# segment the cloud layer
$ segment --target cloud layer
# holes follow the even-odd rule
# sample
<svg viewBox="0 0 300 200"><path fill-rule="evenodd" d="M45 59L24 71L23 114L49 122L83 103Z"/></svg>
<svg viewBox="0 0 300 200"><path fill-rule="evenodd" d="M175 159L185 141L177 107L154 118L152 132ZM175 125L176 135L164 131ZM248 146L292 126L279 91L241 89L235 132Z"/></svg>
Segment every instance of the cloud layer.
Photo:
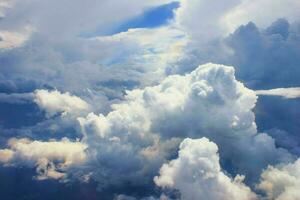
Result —
<svg viewBox="0 0 300 200"><path fill-rule="evenodd" d="M212 0L180 0L176 2L168 0L152 0L123 2L119 0L89 1L69 0L0 0L0 176L5 178L0 181L1 198L10 200L31 198L46 199L59 199L64 192L71 191L73 199L141 199L145 200L188 199L266 199L281 200L298 198L298 168L300 149L299 73L300 43L299 13L300 5L299 0L230 0L223 2ZM44 190L53 191L48 184L65 188L53 197ZM8 184L16 180L14 185L23 184L11 193L7 193ZM154 27L148 25L154 23L158 16L164 23ZM175 5L174 10L162 11L161 6ZM31 187L34 191L27 197L24 190ZM34 187L36 181L44 186ZM157 16L147 16L153 11Z"/></svg>
<svg viewBox="0 0 300 200"><path fill-rule="evenodd" d="M235 79L233 67L209 63L199 67L189 74L169 76L158 85L129 91L122 102L111 105L113 110L105 114L97 115L93 113L86 114L88 104L81 99L68 93L62 93L55 91L38 90L34 94L34 100L38 105L49 116L62 112L61 117L53 121L57 124L77 124L76 132L81 138L80 142L72 142L67 139L60 141L33 141L26 139L13 139L8 142L8 148L1 150L2 163L24 163L28 166L36 167L39 179L52 178L68 178L68 174L79 179L90 178L97 181L99 190L104 190L111 186L120 187L126 183L136 186L151 184L153 178L162 164L168 161L176 154L178 146L181 141L178 161L171 161L181 166L181 156L185 157L185 152L192 151L191 163L197 157L211 157L211 161L195 164L190 168L204 167L208 174L214 174L211 182L224 191L226 199L236 198L239 193L243 199L254 199L255 195L241 182L239 174L247 175L245 181L252 184L259 179L261 171L269 165L291 161L292 157L286 150L276 147L273 139L266 134L257 132L253 110L257 99L255 92L247 88L240 82ZM172 171L173 164L161 168L161 178L156 179L157 184L163 186L173 184L163 181L173 178L164 178L164 171ZM217 153L217 144L220 150L221 162L225 170L229 170L237 178L233 180L222 172ZM210 142L206 139L193 142L192 140L184 140L186 137L197 138L207 137L215 143ZM194 186L196 188L208 184L206 178L201 176L199 183ZM200 193L194 196L211 195L211 198L218 198L220 194L211 193L207 194ZM68 170L72 165L81 165L84 167L74 168ZM65 116L71 115L66 122ZM183 196L190 194L182 191ZM187 200L194 197L186 196ZM203 146L199 150L196 146ZM202 151L209 153L202 155ZM211 166L211 169L204 166Z"/></svg>

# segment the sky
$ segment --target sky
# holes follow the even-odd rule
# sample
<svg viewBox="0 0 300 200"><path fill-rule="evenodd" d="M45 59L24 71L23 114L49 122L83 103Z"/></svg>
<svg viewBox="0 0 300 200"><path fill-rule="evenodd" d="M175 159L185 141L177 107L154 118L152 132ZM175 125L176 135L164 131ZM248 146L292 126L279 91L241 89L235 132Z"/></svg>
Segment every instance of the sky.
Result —
<svg viewBox="0 0 300 200"><path fill-rule="evenodd" d="M300 200L300 0L131 0L127 1L115 0L0 0L0 199L11 200L50 200L54 199L95 200Z"/></svg>

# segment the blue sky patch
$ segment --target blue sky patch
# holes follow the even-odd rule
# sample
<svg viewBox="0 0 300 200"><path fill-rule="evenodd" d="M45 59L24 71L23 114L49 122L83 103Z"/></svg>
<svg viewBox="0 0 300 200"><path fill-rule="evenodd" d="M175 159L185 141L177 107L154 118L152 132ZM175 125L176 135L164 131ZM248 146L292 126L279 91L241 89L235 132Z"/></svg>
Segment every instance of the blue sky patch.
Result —
<svg viewBox="0 0 300 200"><path fill-rule="evenodd" d="M174 13L173 11L179 7L179 2L172 2L170 3L156 7L145 10L145 12L140 15L133 18L125 22L114 29L107 32L98 31L98 30L92 32L82 33L81 36L84 37L95 37L101 35L106 35L104 36L116 34L121 32L125 32L130 29L137 28L153 28L161 26L167 24L170 20L174 18Z"/></svg>

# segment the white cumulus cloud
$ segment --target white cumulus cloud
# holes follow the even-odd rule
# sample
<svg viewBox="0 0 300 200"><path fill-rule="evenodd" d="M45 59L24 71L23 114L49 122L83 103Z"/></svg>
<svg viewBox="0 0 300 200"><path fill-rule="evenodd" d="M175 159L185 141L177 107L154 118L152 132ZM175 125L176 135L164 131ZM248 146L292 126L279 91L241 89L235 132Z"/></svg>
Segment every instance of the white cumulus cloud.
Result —
<svg viewBox="0 0 300 200"><path fill-rule="evenodd" d="M32 140L25 138L19 139L13 138L8 141L8 148L0 150L0 162L6 165L16 165L25 166L33 168L36 168L37 175L37 179L45 179L49 178L58 179L63 178L68 168L75 165L83 164L86 160L86 155L84 150L86 149L86 145L78 141L73 142L66 138L64 138L60 141L52 140L45 142L36 140Z"/></svg>
<svg viewBox="0 0 300 200"><path fill-rule="evenodd" d="M292 163L286 164L284 165L280 165L276 167L270 166L262 173L261 181L258 185L257 187L262 190L266 192L268 199L273 200L296 200L300 199L300 159L299 159Z"/></svg>
<svg viewBox="0 0 300 200"><path fill-rule="evenodd" d="M209 63L201 66L189 74L169 76L158 85L129 91L122 102L112 105L112 111L106 115L90 113L87 117L79 117L78 119L83 135L83 141L88 145L87 152L91 155L90 164L94 170L94 178L103 186L107 184L119 184L124 181L130 180L136 184L149 178L154 174L161 164L173 155L180 141L187 137L197 138L207 137L219 146L222 159L232 164L232 168L238 173L244 174L253 180L259 177L260 171L268 165L284 161L289 161L291 157L287 151L276 147L273 139L266 134L257 133L253 110L257 98L254 91L247 88L240 82L235 79L233 67Z"/></svg>
<svg viewBox="0 0 300 200"><path fill-rule="evenodd" d="M67 92L66 93L62 93L56 90L52 91L44 90L36 90L34 94L35 95L34 100L41 109L45 110L48 117L50 117L58 113L68 114L69 113L75 114L75 115L80 113L89 111L90 107L90 105L82 99Z"/></svg>
<svg viewBox="0 0 300 200"><path fill-rule="evenodd" d="M154 178L156 184L161 187L166 187L180 190L182 200L183 199L188 200L202 199L217 200L221 199L224 200L252 200L256 199L256 195L252 193L250 188L243 184L243 176L238 175L233 179L222 172L219 162L218 146L206 138L198 139L192 139L186 138L180 145L178 155L179 157L162 166L160 170L160 175Z"/></svg>

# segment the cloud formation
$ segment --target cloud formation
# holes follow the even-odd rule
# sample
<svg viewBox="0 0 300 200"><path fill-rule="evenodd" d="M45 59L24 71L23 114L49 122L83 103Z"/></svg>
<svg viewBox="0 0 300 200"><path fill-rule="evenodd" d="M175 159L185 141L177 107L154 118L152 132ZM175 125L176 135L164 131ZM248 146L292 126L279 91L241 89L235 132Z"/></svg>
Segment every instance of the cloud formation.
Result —
<svg viewBox="0 0 300 200"><path fill-rule="evenodd" d="M56 90L52 91L42 90L36 90L34 93L34 101L41 109L45 111L47 116L50 117L56 114L60 114L61 113L64 115L71 114L76 116L80 113L84 113L89 111L90 109L90 105L86 102L80 98L69 93L60 93L60 92Z"/></svg>
<svg viewBox="0 0 300 200"><path fill-rule="evenodd" d="M9 148L1 150L1 161L6 164L23 165L36 168L38 179L53 178L57 179L66 178L67 172L80 177L89 177L98 182L99 189L103 190L110 186L120 187L126 183L137 186L150 184L153 177L161 166L173 158L176 153L179 143L187 137L196 138L206 137L218 145L220 150L220 158L216 156L217 148L214 144L209 142L208 149L214 146L215 158L212 162L218 170L214 171L218 180L212 181L226 191L225 185L231 188L226 194L230 197L240 194L245 199L254 199L255 197L247 186L242 183L240 177L232 179L220 170L220 163L224 165L224 170L229 170L234 177L238 174L245 174L246 182L252 183L258 179L261 171L269 165L290 161L292 157L286 150L276 147L274 139L266 134L257 132L253 110L256 103L257 97L254 91L247 88L240 82L236 80L233 67L209 63L200 66L189 74L169 76L157 85L128 91L123 101L112 105L112 110L106 114L98 114L91 113L86 116L88 104L78 97L56 91L39 90L34 93L37 104L51 116L60 112L65 112L72 116L71 120L77 119L79 127L78 132L83 135L81 141L74 144L68 140L43 142L23 139L15 139L8 143ZM78 171L76 169L68 170L74 165L84 165ZM40 149L35 151L40 154L32 154L32 149ZM76 160L79 153L82 159ZM69 144L71 148L65 149ZM76 112L82 113L79 116ZM219 178L225 182L220 182Z"/></svg>
<svg viewBox="0 0 300 200"><path fill-rule="evenodd" d="M255 91L257 95L261 95L276 96L281 96L281 97L289 99L298 98L300 97L300 88L298 87L294 87L296 88L279 88L267 90L259 90Z"/></svg>
<svg viewBox="0 0 300 200"><path fill-rule="evenodd" d="M299 68L300 57L299 32L299 26L298 19L288 20L282 18L276 20L269 25L263 26L250 22L240 26L231 34L226 37L219 37L205 44L199 44L197 39L191 39L183 50L184 54L181 60L173 66L168 68L168 72L177 74L178 73L182 74L187 73L195 69L199 63L213 62L220 63L225 63L228 65L235 66L237 79L241 80L247 87L256 90L269 90L275 88L285 88L298 87L300 84L298 74L300 73ZM284 140L290 140L287 138L293 138L300 142L298 135L300 130L299 121L300 114L299 109L294 109L300 106L300 101L296 98L287 101L269 96L264 95L260 97L254 110L256 115L256 122L260 132L269 132L270 129L280 129L285 132ZM297 146L290 146L289 149L299 148ZM277 143L280 143L279 138L275 138ZM273 8L272 4L267 8ZM272 3L267 0L266 3Z"/></svg>
<svg viewBox="0 0 300 200"><path fill-rule="evenodd" d="M37 177L36 178L40 180L51 178L52 179L59 179L64 177L67 171L71 166L76 165L83 164L86 160L86 155L84 151L86 149L86 145L77 141L73 142L66 138L59 141L51 140L46 142L34 140L35 141L25 138L17 139L12 137L7 144L8 148L0 150L0 162L6 165L11 165L32 167L36 168Z"/></svg>
<svg viewBox="0 0 300 200"><path fill-rule="evenodd" d="M209 198L253 199L260 198L251 191L256 191L255 184L262 178L258 188L265 191L268 199L292 198L299 184L294 179L297 175L295 157L300 155L299 120L299 85L300 32L298 21L300 4L298 0L230 0L223 2L212 0L180 0L178 9L174 10L174 17L160 27L136 28L119 33L113 32L126 24L143 18L149 9L153 10L173 0L134 0L129 3L118 0L88 1L50 0L0 0L0 116L0 161L3 165L0 170L18 170L18 166L36 170L39 180L54 179L63 180L90 179L94 191L96 183L102 199L178 199L180 194L188 199L192 195ZM171 187L171 191L155 187L153 180L161 167L161 174L155 179L158 185ZM183 159L188 161L191 171L183 171ZM196 180L191 178L193 170L201 172ZM225 196L220 197L212 187L220 188ZM275 95L284 97L288 100L271 97ZM273 181L273 177L284 177L279 180ZM208 62L227 64L232 67ZM207 179L201 173L211 176ZM211 192L200 188L210 188Z"/></svg>
<svg viewBox="0 0 300 200"><path fill-rule="evenodd" d="M276 167L271 166L262 173L262 179L260 183L259 183L257 187L262 190L266 192L267 196L268 199L273 200L296 200L300 198L299 189L300 191L300 158L293 163L288 164L284 165L280 165Z"/></svg>
<svg viewBox="0 0 300 200"><path fill-rule="evenodd" d="M222 172L219 162L218 148L217 145L205 138L199 139L190 139L188 138L183 140L179 147L178 158L177 158L162 166L160 170L160 175L154 178L156 184L161 187L167 187L177 189L181 192L181 198L186 200L201 199L217 200L221 199L228 200L236 199L245 200L253 200L257 199L255 194L251 192L250 188L243 184L243 176L238 175L233 179Z"/></svg>
<svg viewBox="0 0 300 200"><path fill-rule="evenodd" d="M89 164L93 172L94 179L98 181L100 186L120 184L130 181L134 183L148 182L163 162L175 155L178 144L186 137L198 138L207 137L218 145L223 163L228 163L227 167L231 169L233 173L245 174L248 182L255 181L259 177L261 170L271 164L288 161L293 159L285 149L276 148L274 140L266 134L257 133L254 115L252 111L256 102L255 92L247 88L234 78L234 68L210 63L199 67L194 71L183 76L176 75L170 76L156 86L128 91L123 102L112 105L112 111L105 115L92 113L85 117L79 117L78 119L83 135L83 142L88 145L87 151L91 158Z"/></svg>

